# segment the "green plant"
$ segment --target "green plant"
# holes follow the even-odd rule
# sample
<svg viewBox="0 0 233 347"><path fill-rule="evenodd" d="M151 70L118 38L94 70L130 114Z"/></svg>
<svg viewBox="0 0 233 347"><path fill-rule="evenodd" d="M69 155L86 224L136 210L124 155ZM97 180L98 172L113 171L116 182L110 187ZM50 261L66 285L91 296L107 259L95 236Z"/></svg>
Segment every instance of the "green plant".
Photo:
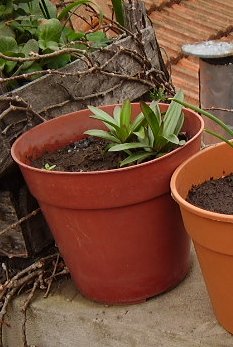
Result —
<svg viewBox="0 0 233 347"><path fill-rule="evenodd" d="M44 166L44 169L48 171L52 171L56 166L57 165L51 165L48 163L47 162Z"/></svg>
<svg viewBox="0 0 233 347"><path fill-rule="evenodd" d="M165 88L164 87L162 88L161 86L161 88L153 90L154 91L150 91L149 96L151 100L159 101L160 102L167 101L167 97L165 92Z"/></svg>
<svg viewBox="0 0 233 347"><path fill-rule="evenodd" d="M105 46L109 43L109 40L103 31L97 31L92 33L76 32L70 27L66 25L73 10L82 5L91 3L91 1L85 0L80 0L68 5L58 14L56 6L52 4L50 0L4 0L0 6L0 53L6 56L20 58L26 58L55 52L71 46L80 50L80 52ZM77 58L77 54L65 53L54 56L51 58L44 57L39 60L37 59L25 62L15 61L11 61L0 57L0 70L3 77L9 77L47 69L59 69Z"/></svg>
<svg viewBox="0 0 233 347"><path fill-rule="evenodd" d="M117 21L120 25L125 26L125 16L123 6L122 0L112 0L113 9L115 14L116 18Z"/></svg>
<svg viewBox="0 0 233 347"><path fill-rule="evenodd" d="M232 127L228 125L223 122L216 116L198 107L179 99L175 97L170 99L171 100L183 106L201 114L206 117L210 119L217 124L223 129L233 138L233 131ZM223 136L209 129L206 129L205 127L204 131L208 133L225 142L232 147L233 147L233 143Z"/></svg>
<svg viewBox="0 0 233 347"><path fill-rule="evenodd" d="M176 147L184 144L185 140L179 139L179 134L182 128L184 117L182 111L182 106L172 101L165 113L161 112L158 102L154 101L149 105L144 102L140 103L142 112L132 121L132 106L129 100L126 100L121 107L116 105L112 116L101 110L96 107L89 106L90 111L94 114L90 116L102 121L108 129L108 131L94 129L86 131L85 134L103 138L109 142L108 151L123 151L128 154L127 158L120 163L121 167L135 162L139 163L152 157L158 157L167 153ZM183 100L184 96L181 90L175 96L177 100Z"/></svg>

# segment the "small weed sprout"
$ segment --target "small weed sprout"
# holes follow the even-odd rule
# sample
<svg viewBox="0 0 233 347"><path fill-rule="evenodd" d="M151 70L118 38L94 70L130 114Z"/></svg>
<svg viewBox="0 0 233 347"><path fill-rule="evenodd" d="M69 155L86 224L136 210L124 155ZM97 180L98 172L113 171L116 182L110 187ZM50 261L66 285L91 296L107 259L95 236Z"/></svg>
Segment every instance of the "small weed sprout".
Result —
<svg viewBox="0 0 233 347"><path fill-rule="evenodd" d="M53 165L49 165L51 164L47 163L44 165L44 169L48 171L51 171L55 169L56 165L55 164Z"/></svg>

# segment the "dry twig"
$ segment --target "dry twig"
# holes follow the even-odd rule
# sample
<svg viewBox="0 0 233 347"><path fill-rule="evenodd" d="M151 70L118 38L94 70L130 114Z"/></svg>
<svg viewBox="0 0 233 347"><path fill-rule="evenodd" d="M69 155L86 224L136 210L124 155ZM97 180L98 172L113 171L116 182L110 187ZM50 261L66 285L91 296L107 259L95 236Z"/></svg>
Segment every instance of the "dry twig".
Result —
<svg viewBox="0 0 233 347"><path fill-rule="evenodd" d="M218 107L212 107L206 108L206 107L203 109L207 110L216 111L214 110L228 112L233 112L233 109L224 108Z"/></svg>
<svg viewBox="0 0 233 347"><path fill-rule="evenodd" d="M22 325L22 336L23 342L25 347L27 347L26 330L26 313L27 309L33 298L37 288L45 290L44 298L48 296L53 280L57 277L66 275L69 273L67 268L64 263L59 253L56 252L43 258L40 258L30 265L24 269L16 273L10 280L6 280L0 287L0 301L2 305L0 312L0 341L2 338L2 328L4 323L7 324L4 320L5 315L7 311L7 307L10 301L20 292L24 289L30 289L29 293L24 302L22 307L22 311L24 314L24 319Z"/></svg>
<svg viewBox="0 0 233 347"><path fill-rule="evenodd" d="M34 76L51 75L57 75L62 77L75 76L79 79L84 76L94 74L100 74L109 77L116 77L116 83L110 88L93 93L81 96L75 96L63 86L67 94L67 99L57 104L51 105L44 109L39 114L25 101L21 97L1 96L0 101L8 104L1 113L0 118L1 123L12 112L20 111L30 116L34 116L38 118L40 122L47 120L40 114L44 114L54 108L59 108L72 101L85 100L103 96L108 93L112 92L126 81L131 81L140 83L145 85L152 89L163 86L169 96L174 94L174 88L171 83L167 82L167 78L163 71L159 71L153 68L152 64L145 51L140 31L133 33L120 25L110 18L103 16L104 20L103 24L98 26L94 25L90 32L101 29L105 32L109 30L120 34L122 38L129 35L137 46L137 49L131 50L124 47L118 47L114 45L99 49L99 51L109 54L109 58L102 63L94 60L93 56L90 56L86 50L81 50L71 47L66 47L58 51L51 53L42 55L34 54L27 58L13 57L6 56L0 53L0 58L21 63L54 57L67 53L74 55L85 62L85 69L73 72L68 72L64 70L52 70L38 71L6 78L0 78L0 83L5 83L13 80L28 79ZM37 287L45 291L44 297L47 297L50 291L52 283L56 277L67 275L69 272L58 252L38 260L26 268L20 271L0 285L0 301L2 305L0 312L0 326L2 331L3 322L6 324L4 318L9 303L15 295L26 289L31 290L23 305L24 319L22 327L22 331L24 346L27 346L26 331L26 315L27 309L33 298ZM114 60L122 54L131 57L138 65L138 71L133 76L128 73L124 73L115 67ZM16 227L38 213L40 210L39 208L8 227L0 231L0 236L11 229ZM5 136L11 127L29 121L26 117L13 124L8 123L1 133ZM92 26L92 17L97 17L98 15L94 8L90 4L88 7ZM92 48L88 43L84 43L88 48ZM20 134L19 131L16 136Z"/></svg>
<svg viewBox="0 0 233 347"><path fill-rule="evenodd" d="M26 313L27 315L27 309L33 297L35 292L39 285L41 281L43 276L43 272L41 271L39 274L38 278L36 279L30 292L27 298L24 303L23 308L22 306L22 311L24 315L24 319L22 325L22 331L23 345L24 347L28 347L27 339L26 334L26 322L27 318Z"/></svg>
<svg viewBox="0 0 233 347"><path fill-rule="evenodd" d="M55 273L56 273L59 260L60 255L58 253L57 257L54 267L52 274L52 275L47 281L48 284L47 289L44 295L44 298L48 297L49 292L52 284L52 282L54 278Z"/></svg>
<svg viewBox="0 0 233 347"><path fill-rule="evenodd" d="M17 227L17 226L28 220L37 214L41 211L40 208L36 208L38 209L32 211L32 212L18 220L17 222L13 223L7 227L0 231L0 236L12 229L18 228Z"/></svg>

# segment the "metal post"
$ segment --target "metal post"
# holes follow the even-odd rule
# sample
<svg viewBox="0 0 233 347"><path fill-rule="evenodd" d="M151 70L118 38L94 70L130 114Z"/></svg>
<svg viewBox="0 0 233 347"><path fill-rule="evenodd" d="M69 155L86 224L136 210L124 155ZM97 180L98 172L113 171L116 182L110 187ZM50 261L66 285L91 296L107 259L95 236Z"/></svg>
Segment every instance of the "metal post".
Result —
<svg viewBox="0 0 233 347"><path fill-rule="evenodd" d="M182 48L185 54L191 55L199 57L199 97L200 107L204 109L212 109L210 112L214 114L227 124L233 127L233 112L213 109L216 108L229 110L233 110L233 43L214 41L208 41L190 45L184 45ZM222 129L209 119L204 117L205 127L222 135L228 138L231 138ZM216 138L206 133L203 136L203 140L206 145L219 142L217 138Z"/></svg>

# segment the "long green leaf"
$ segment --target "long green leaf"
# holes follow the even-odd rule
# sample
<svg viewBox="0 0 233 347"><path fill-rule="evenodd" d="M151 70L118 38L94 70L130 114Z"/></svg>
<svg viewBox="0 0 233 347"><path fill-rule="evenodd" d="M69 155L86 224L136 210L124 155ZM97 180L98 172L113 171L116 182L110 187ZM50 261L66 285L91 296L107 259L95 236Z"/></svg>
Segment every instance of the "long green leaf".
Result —
<svg viewBox="0 0 233 347"><path fill-rule="evenodd" d="M158 101L155 101L155 100L151 102L150 107L153 111L154 112L156 117L159 124L160 125L162 120L161 117L161 113L158 103Z"/></svg>
<svg viewBox="0 0 233 347"><path fill-rule="evenodd" d="M176 101L175 102L180 104L185 107L190 109L201 114L210 119L217 124L222 128L229 134L233 137L233 130L227 125L223 122L217 117L210 113L200 108L186 102L179 100L175 97L170 100Z"/></svg>
<svg viewBox="0 0 233 347"><path fill-rule="evenodd" d="M103 121L106 125L106 126L109 125L118 131L120 130L120 127L117 125L116 120L104 111L96 107L92 106L88 106L89 110L94 114L90 117ZM110 129L112 129L111 127Z"/></svg>
<svg viewBox="0 0 233 347"><path fill-rule="evenodd" d="M153 147L155 143L155 138L153 133L150 127L148 127L147 134L148 136L145 138L148 139L148 144L151 145L149 146L153 148Z"/></svg>
<svg viewBox="0 0 233 347"><path fill-rule="evenodd" d="M125 166L129 164L131 164L136 161L139 162L141 162L146 159L152 156L153 155L155 154L151 152L150 153L148 152L139 152L141 153L137 153L129 155L127 158L122 161L121 160L120 167Z"/></svg>
<svg viewBox="0 0 233 347"><path fill-rule="evenodd" d="M139 131L140 128L145 124L146 120L142 112L140 113L139 113L137 117L134 120L132 125L131 126L131 132L135 132Z"/></svg>
<svg viewBox="0 0 233 347"><path fill-rule="evenodd" d="M154 137L155 139L159 131L160 125L156 116L152 109L144 102L142 102L140 103L141 109L153 133Z"/></svg>
<svg viewBox="0 0 233 347"><path fill-rule="evenodd" d="M203 129L209 134L225 142L232 147L233 147L233 142L230 141L223 136L222 136L219 134L209 129L205 129L207 128Z"/></svg>
<svg viewBox="0 0 233 347"><path fill-rule="evenodd" d="M47 9L47 5L45 1L46 0L41 0L39 3L39 5L43 14L46 19L50 19L51 18L49 12L48 7Z"/></svg>
<svg viewBox="0 0 233 347"><path fill-rule="evenodd" d="M124 26L125 24L125 17L123 7L122 0L112 0L112 3L116 18L117 22L121 25Z"/></svg>
<svg viewBox="0 0 233 347"><path fill-rule="evenodd" d="M182 109L182 105L179 104L173 101L172 101L168 108L168 109L163 119L164 123L164 135L167 136L173 134L177 126L177 124L181 115ZM178 100L183 101L184 97L183 91L181 90L176 93L175 98Z"/></svg>
<svg viewBox="0 0 233 347"><path fill-rule="evenodd" d="M179 135L180 132L183 126L184 122L184 115L182 111L180 117L181 118L179 118L175 129L174 132L175 135Z"/></svg>
<svg viewBox="0 0 233 347"><path fill-rule="evenodd" d="M132 106L129 99L128 99L123 102L123 103L120 115L120 127L128 130L129 128L131 118L132 110Z"/></svg>
<svg viewBox="0 0 233 347"><path fill-rule="evenodd" d="M115 145L108 150L113 152L118 151L123 151L133 149L141 148L145 148L145 145L141 143L137 142L139 143L131 142L133 143L126 143Z"/></svg>
<svg viewBox="0 0 233 347"><path fill-rule="evenodd" d="M61 20L65 18L72 9L76 7L76 8L83 4L93 3L91 1L85 0L79 0L77 1L76 1L66 6L61 12L58 17L59 20Z"/></svg>
<svg viewBox="0 0 233 347"><path fill-rule="evenodd" d="M139 140L144 140L146 136L145 129L146 128L142 127L137 131L133 132L133 134L135 134Z"/></svg>
<svg viewBox="0 0 233 347"><path fill-rule="evenodd" d="M164 133L164 122L162 121L158 134L154 142L154 149L156 152L160 152L164 149L168 142L169 141L165 138Z"/></svg>
<svg viewBox="0 0 233 347"><path fill-rule="evenodd" d="M167 141L172 143L178 145L179 143L180 142L178 137L174 134L169 134L171 135L165 136L164 137Z"/></svg>
<svg viewBox="0 0 233 347"><path fill-rule="evenodd" d="M97 137L102 138L108 141L110 141L116 143L120 143L120 142L117 138L113 136L108 132L103 130L94 129L92 130L88 130L83 133L88 135Z"/></svg>
<svg viewBox="0 0 233 347"><path fill-rule="evenodd" d="M120 126L120 118L121 110L121 106L117 105L117 107L116 105L113 111L113 116L115 120L117 125Z"/></svg>

